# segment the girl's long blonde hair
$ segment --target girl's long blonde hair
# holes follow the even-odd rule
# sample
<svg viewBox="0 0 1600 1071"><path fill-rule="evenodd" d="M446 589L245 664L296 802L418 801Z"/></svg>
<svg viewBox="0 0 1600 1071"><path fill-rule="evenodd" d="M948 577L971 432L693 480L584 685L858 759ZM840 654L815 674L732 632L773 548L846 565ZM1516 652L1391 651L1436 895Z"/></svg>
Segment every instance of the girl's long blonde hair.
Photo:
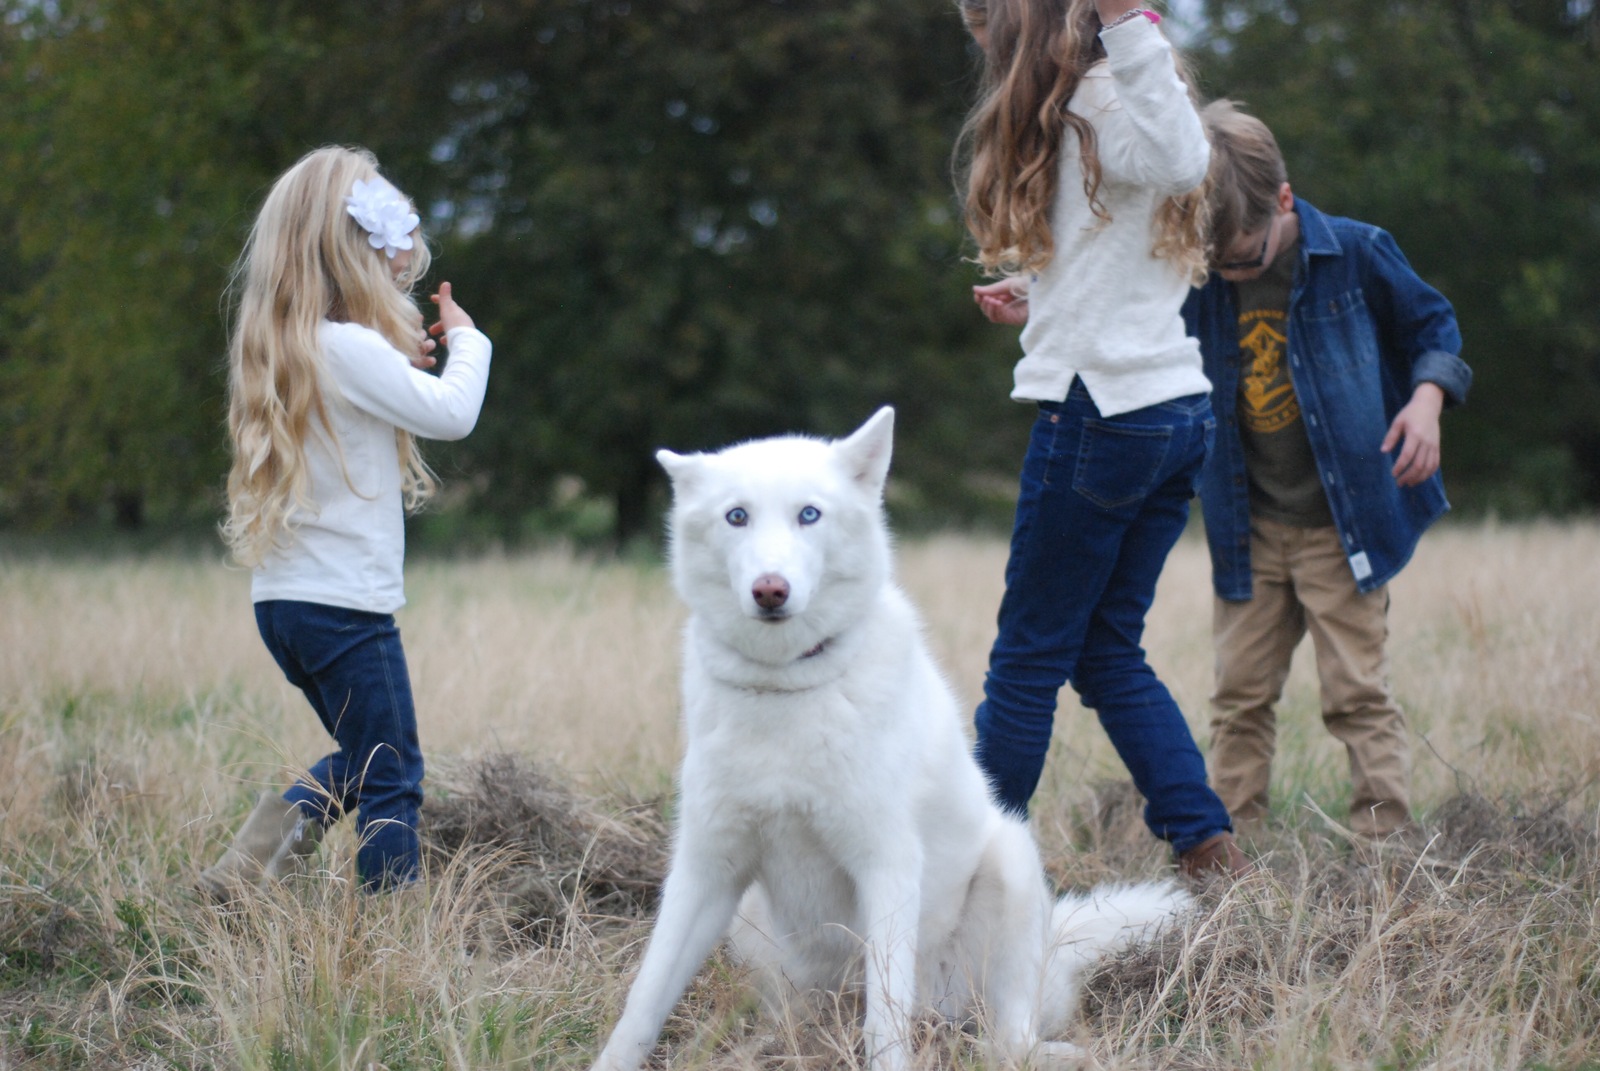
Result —
<svg viewBox="0 0 1600 1071"><path fill-rule="evenodd" d="M1094 215L1107 222L1111 218L1099 196L1102 174L1095 131L1089 120L1069 110L1069 104L1087 70L1106 55L1098 34L1102 27L1094 0L956 0L966 26L987 36L981 95L963 125L956 153L966 160L965 221L978 246L977 262L991 275L1014 275L1040 271L1056 253L1050 218L1058 190L1061 153L1068 129L1077 136L1083 191ZM1197 282L1206 272L1206 201L1203 188L1165 200L1158 208L1152 255L1173 261ZM1192 91L1193 82L1180 58L1178 72Z"/></svg>
<svg viewBox="0 0 1600 1071"><path fill-rule="evenodd" d="M227 486L229 512L221 531L236 560L249 567L259 564L273 548L289 544L297 512L313 514L317 507L309 495L305 445L310 434L323 433L335 444L324 397L318 329L323 319L356 323L375 329L404 354L417 352L423 338L422 317L411 293L431 259L418 231L408 267L395 279L385 254L369 245L366 233L347 212L345 199L356 181L378 177L376 158L361 148L326 147L307 154L274 183L255 221L228 288L235 307L230 340L229 412L232 460ZM433 493L435 483L410 433L396 429L406 509L414 509Z"/></svg>

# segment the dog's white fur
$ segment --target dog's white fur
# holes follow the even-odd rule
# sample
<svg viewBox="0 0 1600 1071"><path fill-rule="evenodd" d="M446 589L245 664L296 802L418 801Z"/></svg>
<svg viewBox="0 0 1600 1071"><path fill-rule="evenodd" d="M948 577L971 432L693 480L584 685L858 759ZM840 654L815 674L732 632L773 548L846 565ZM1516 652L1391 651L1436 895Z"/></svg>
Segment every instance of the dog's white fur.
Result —
<svg viewBox="0 0 1600 1071"><path fill-rule="evenodd" d="M683 693L687 740L676 841L656 927L618 1024L595 1064L597 1071L635 1071L655 1044L665 1019L719 939L728 933L736 954L761 974L770 1000L863 985L865 1047L874 1071L899 1071L910 1059L910 1019L927 1010L979 1026L1003 1061L1042 1056L1041 1040L1061 1036L1075 1007L1082 968L1182 909L1188 898L1170 883L1109 887L1052 902L1028 826L997 807L965 738L955 699L929 656L914 609L891 578L891 555L881 502L891 451L893 410L884 407L852 436L833 443L791 436L748 443L710 455L657 454L672 480L671 555L674 583L691 611L685 638Z"/></svg>

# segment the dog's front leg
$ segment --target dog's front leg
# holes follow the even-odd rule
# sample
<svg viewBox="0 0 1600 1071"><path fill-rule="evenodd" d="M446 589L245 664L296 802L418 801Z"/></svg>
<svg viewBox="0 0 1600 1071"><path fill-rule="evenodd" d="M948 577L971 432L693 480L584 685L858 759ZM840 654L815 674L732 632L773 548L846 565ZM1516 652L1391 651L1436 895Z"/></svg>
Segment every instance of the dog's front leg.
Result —
<svg viewBox="0 0 1600 1071"><path fill-rule="evenodd" d="M664 885L658 920L620 1018L610 1038L594 1064L593 1071L636 1071L654 1046L667 1017L719 939L727 932L745 883L738 880L726 859L698 857L681 844Z"/></svg>
<svg viewBox="0 0 1600 1071"><path fill-rule="evenodd" d="M862 1035L871 1071L903 1071L911 1059L911 1020L915 999L917 938L921 907L920 879L922 863L919 852L916 858L901 859L898 865L879 865L857 879L866 928L864 958L866 1008Z"/></svg>

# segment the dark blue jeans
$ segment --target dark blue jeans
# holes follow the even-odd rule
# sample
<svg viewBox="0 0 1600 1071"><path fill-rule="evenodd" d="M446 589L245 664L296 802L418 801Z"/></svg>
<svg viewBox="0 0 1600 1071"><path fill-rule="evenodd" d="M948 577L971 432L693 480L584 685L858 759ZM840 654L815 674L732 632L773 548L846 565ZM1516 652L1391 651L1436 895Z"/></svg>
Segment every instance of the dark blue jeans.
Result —
<svg viewBox="0 0 1600 1071"><path fill-rule="evenodd" d="M1185 527L1191 498L1215 428L1208 395L1193 395L1104 419L1080 381L1076 380L1062 403L1041 403L1024 463L1006 581L982 704L976 711L977 755L1002 805L1023 815L1039 780L1052 733L1057 692L1069 680L1085 706L1094 710L1146 802L1146 825L1181 853L1231 825L1226 809L1207 784L1204 761L1177 705L1148 664L1140 642L1162 565Z"/></svg>
<svg viewBox="0 0 1600 1071"><path fill-rule="evenodd" d="M392 615L289 600L269 600L254 604L258 627L267 647L291 683L304 693L339 749L317 762L283 797L325 827L351 810L357 812L357 871L365 888L381 888L414 880L419 868L418 822L424 772L411 689L399 632Z"/></svg>

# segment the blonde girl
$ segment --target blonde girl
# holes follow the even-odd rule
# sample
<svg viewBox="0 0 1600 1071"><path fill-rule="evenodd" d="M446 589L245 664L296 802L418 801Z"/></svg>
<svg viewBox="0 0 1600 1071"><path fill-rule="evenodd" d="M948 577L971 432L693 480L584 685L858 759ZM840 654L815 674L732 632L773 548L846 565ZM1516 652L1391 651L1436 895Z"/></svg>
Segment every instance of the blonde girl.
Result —
<svg viewBox="0 0 1600 1071"><path fill-rule="evenodd" d="M426 500L435 484L417 449L416 438L459 439L473 430L485 392L492 345L453 299L448 281L432 296L440 318L427 332L411 292L430 264L412 204L379 174L376 160L364 150L330 146L307 154L274 183L252 229L232 281L236 306L230 346L229 419L233 456L223 534L237 560L253 569L252 595L260 634L289 681L302 690L337 746L282 795L263 794L223 858L200 876L200 891L220 901L303 866L327 826L349 811L357 813L357 870L365 888L386 888L415 879L419 863L417 823L424 769L404 654L393 614L403 603L404 513ZM449 359L442 375L429 374L437 337L448 345Z"/></svg>
<svg viewBox="0 0 1600 1071"><path fill-rule="evenodd" d="M979 307L992 321L1024 325L1012 397L1038 406L1021 484L998 630L976 722L978 755L1002 804L1024 814L1039 780L1052 734L1057 692L1067 681L1097 715L1146 800L1147 826L1171 843L1185 875L1238 872L1249 866L1233 841L1227 811L1206 783L1204 763L1179 708L1143 657L1142 630L1162 565L1180 533L1214 431L1209 391L1196 342L1186 335L1179 311L1191 285L1204 278L1206 247L1203 190L1210 151L1182 69L1154 13L1126 0L958 0L965 22L984 52L983 89L963 131L966 218L982 267L1000 280L973 288Z"/></svg>

